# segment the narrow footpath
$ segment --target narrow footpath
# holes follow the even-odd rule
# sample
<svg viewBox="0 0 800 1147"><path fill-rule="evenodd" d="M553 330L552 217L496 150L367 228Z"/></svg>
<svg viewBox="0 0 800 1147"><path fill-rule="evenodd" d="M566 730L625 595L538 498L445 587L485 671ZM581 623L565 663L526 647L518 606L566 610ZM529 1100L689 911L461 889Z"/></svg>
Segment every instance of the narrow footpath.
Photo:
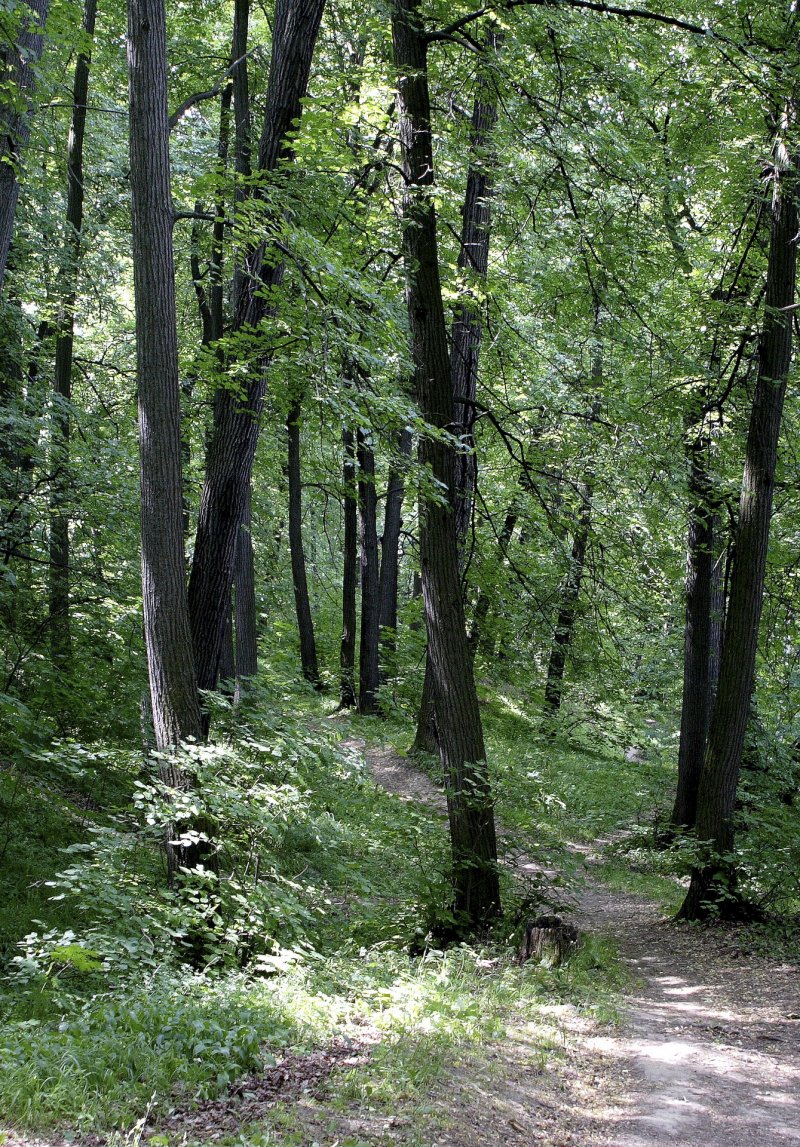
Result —
<svg viewBox="0 0 800 1147"><path fill-rule="evenodd" d="M458 1112L452 1135L438 1143L452 1147L540 1142L552 1147L575 1143L595 1147L658 1147L672 1143L687 1147L750 1147L800 1143L800 968L740 952L735 930L690 928L662 920L655 905L630 894L608 891L588 875L574 918L580 928L613 940L635 983L625 1000L622 1024L612 1027L594 1024L568 1005L549 1008L565 1052L554 1065L542 1065L524 1016L505 1044L489 1051L490 1078L481 1082L455 1075L447 1084L447 1103ZM443 809L443 795L426 777L389 749L366 749L366 757L375 780L392 793Z"/></svg>

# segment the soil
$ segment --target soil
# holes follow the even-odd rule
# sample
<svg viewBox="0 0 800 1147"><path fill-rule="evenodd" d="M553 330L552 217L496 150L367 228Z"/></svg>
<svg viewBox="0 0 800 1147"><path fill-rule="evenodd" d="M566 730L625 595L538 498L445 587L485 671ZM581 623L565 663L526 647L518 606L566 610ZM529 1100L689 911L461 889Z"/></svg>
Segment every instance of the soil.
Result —
<svg viewBox="0 0 800 1147"><path fill-rule="evenodd" d="M800 1144L800 968L739 951L736 929L690 927L662 919L655 905L628 893L606 890L588 874L572 921L582 930L610 938L632 974L634 986L625 999L622 1023L612 1026L589 1021L569 1004L547 1009L563 1044L563 1053L543 1065L532 1024L519 1016L506 1041L488 1050L480 1077L456 1071L442 1090L441 1106L450 1112L452 1132L437 1141L444 1147L476 1147L480 1144L581 1144L608 1147L660 1147L671 1142L686 1147L753 1147L757 1144ZM376 782L400 796L444 810L444 795L422 774L389 749L367 749L366 756Z"/></svg>

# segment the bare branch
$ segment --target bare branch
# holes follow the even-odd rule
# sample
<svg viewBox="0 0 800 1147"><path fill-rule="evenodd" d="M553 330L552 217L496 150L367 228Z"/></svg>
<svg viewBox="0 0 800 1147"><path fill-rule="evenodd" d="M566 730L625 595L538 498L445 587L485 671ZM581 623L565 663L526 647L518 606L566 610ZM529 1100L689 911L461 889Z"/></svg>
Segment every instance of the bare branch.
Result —
<svg viewBox="0 0 800 1147"><path fill-rule="evenodd" d="M627 20L638 19L647 20L689 32L696 35L708 36L731 43L727 38L717 33L713 29L678 18L644 9L623 7L594 0L504 0L504 2L492 5L488 5L469 13L441 29L429 33L424 37L428 43L445 40L452 40L456 34L468 25L485 15L514 9L520 7L536 7L589 10L603 15L616 16Z"/></svg>
<svg viewBox="0 0 800 1147"><path fill-rule="evenodd" d="M259 50L259 46L257 45L232 63L224 73L219 81L211 88L205 91L195 93L182 102L176 110L169 116L169 128L171 132L188 110L200 102L214 98L219 95L228 80L242 63Z"/></svg>

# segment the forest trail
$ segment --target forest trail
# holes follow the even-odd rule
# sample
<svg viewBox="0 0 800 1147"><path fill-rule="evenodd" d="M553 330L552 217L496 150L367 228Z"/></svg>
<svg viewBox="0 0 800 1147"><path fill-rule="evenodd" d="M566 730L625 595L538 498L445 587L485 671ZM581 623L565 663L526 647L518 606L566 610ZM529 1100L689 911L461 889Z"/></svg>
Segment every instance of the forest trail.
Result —
<svg viewBox="0 0 800 1147"><path fill-rule="evenodd" d="M564 1053L543 1066L533 1049L534 1025L519 1015L505 1042L487 1051L487 1079L464 1079L456 1072L442 1090L455 1118L451 1135L437 1142L453 1147L475 1147L479 1144L586 1144L601 1147L658 1147L671 1142L686 1147L746 1147L800 1143L800 969L739 951L735 931L678 927L660 917L657 906L631 894L606 890L588 874L573 918L580 928L612 939L633 977L620 1026L603 1025L586 1019L570 1004L549 1008ZM365 748L365 756L376 781L394 794L444 809L444 796L429 779L388 748Z"/></svg>

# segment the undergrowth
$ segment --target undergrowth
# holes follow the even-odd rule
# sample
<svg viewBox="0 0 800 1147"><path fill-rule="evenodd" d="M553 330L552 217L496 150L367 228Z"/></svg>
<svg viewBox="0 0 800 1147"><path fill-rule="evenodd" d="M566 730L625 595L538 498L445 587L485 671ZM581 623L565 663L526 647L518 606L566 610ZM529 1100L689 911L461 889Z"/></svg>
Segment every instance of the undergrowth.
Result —
<svg viewBox="0 0 800 1147"><path fill-rule="evenodd" d="M125 746L94 747L36 737L28 727L2 776L18 786L2 808L8 840L22 840L43 803L38 844L26 852L5 851L17 874L6 924L5 978L0 989L0 1109L18 1126L78 1132L133 1128L147 1110L151 1121L200 1099L223 1095L234 1082L275 1062L284 1051L318 1047L344 1032L357 1045L367 1033L372 1052L366 1064L337 1076L337 1103L417 1104L431 1081L445 1072L455 1052L501 1038L512 1010L567 998L607 1019L613 1010L613 956L589 945L563 970L516 966L510 925L476 949L465 946L443 952L431 948L425 932L448 902L446 830L439 815L384 793L373 784L360 753L340 743L374 725L326 712L316 696L274 681L252 692L235 711L223 703L215 710L213 743L186 746L180 764L198 783L182 794L164 790L157 761ZM167 889L160 843L168 817L182 835L202 823L217 863Z"/></svg>

